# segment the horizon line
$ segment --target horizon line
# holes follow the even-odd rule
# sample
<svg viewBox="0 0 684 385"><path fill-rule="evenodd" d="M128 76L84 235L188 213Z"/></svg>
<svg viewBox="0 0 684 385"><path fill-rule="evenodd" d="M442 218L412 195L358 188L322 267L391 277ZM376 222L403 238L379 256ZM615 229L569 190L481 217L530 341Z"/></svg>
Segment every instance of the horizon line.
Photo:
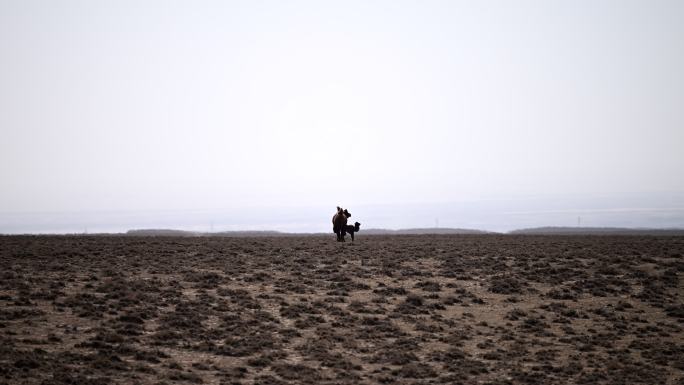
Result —
<svg viewBox="0 0 684 385"><path fill-rule="evenodd" d="M371 235L392 235L392 233L413 232L417 235L450 235L448 232L452 232L451 235L504 235L510 234L515 235L525 231L531 232L540 231L580 232L593 232L684 232L684 227L627 227L605 226L534 226L536 227L519 228L507 231L496 231L471 228L441 227L417 227L392 229L394 228L370 228L359 231ZM253 230L247 229L241 230L205 231L188 230L169 228L139 228L137 229L130 229L120 232L36 232L14 233L0 233L0 236L47 236L54 235L58 236L109 235L136 236L135 232L146 233L144 232L174 233L198 236L219 236L223 234L270 234L283 236L314 235L326 235L330 233L321 231L304 232L273 230ZM147 236L173 236L173 234L150 234ZM377 232L386 232L390 234L377 234ZM137 236L146 236L146 234L141 234ZM411 235L409 234L396 234L400 235Z"/></svg>

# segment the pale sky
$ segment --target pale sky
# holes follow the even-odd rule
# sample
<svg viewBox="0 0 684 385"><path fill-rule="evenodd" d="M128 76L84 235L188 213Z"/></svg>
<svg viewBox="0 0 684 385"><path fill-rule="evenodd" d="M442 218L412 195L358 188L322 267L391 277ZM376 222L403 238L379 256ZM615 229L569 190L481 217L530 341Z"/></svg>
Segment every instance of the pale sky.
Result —
<svg viewBox="0 0 684 385"><path fill-rule="evenodd" d="M54 212L58 211L220 209L282 205L287 207L455 202L562 194L672 194L684 192L684 4L680 1L184 1L0 1L0 212Z"/></svg>

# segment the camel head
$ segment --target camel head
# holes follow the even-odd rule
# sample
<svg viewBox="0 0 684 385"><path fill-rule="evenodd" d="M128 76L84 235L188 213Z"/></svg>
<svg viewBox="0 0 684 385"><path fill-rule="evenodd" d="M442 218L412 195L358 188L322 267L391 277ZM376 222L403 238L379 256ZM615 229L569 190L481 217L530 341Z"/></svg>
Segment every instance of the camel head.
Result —
<svg viewBox="0 0 684 385"><path fill-rule="evenodd" d="M355 222L354 226L355 232L358 232L360 229L360 225L361 225L359 222Z"/></svg>

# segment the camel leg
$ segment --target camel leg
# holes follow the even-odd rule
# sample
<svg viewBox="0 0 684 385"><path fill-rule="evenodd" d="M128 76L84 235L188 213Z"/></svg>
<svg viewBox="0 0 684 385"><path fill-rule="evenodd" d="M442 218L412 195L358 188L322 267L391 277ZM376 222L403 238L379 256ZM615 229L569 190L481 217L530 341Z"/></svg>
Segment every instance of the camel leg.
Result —
<svg viewBox="0 0 684 385"><path fill-rule="evenodd" d="M353 243L354 241L354 232L352 232L350 233L352 241Z"/></svg>

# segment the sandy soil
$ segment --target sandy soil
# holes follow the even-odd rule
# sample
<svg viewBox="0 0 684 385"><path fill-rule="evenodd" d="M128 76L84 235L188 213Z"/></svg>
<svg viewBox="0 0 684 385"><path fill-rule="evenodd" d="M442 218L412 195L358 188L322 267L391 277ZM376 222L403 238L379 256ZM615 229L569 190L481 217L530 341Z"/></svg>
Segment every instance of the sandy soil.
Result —
<svg viewBox="0 0 684 385"><path fill-rule="evenodd" d="M246 384L318 383L322 384L684 384L684 291L680 276L684 270L684 237L620 236L364 236L360 232L356 243L336 243L333 237L229 238L163 238L84 236L0 237L0 384L160 384L169 383Z"/></svg>

